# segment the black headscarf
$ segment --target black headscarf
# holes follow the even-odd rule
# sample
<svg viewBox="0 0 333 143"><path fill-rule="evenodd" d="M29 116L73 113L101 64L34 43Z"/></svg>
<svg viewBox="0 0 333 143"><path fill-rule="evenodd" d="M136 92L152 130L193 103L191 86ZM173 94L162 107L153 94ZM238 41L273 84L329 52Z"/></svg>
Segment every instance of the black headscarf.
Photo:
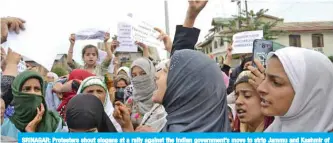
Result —
<svg viewBox="0 0 333 143"><path fill-rule="evenodd" d="M96 97L94 95L88 94L79 94L79 96L75 96L75 97L71 99L67 105L66 118L68 128L77 129L86 129L97 128L99 133L100 132L117 132L114 126L109 118L105 112L104 109L102 102Z"/></svg>
<svg viewBox="0 0 333 143"><path fill-rule="evenodd" d="M163 130L165 132L231 132L228 116L228 110L226 98L226 88L221 71L216 63L207 56L200 52L192 50L187 50L183 49L175 52L171 59L167 80L167 89L163 101L163 105L167 113L167 123Z"/></svg>

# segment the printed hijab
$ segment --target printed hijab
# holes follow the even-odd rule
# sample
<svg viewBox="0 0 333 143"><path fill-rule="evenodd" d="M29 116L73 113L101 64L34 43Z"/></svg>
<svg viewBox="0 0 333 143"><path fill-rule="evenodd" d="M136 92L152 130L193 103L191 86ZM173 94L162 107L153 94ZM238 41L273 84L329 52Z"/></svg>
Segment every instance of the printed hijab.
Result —
<svg viewBox="0 0 333 143"><path fill-rule="evenodd" d="M39 107L43 103L45 110L45 112L41 120L37 129L36 128L36 132L53 132L58 128L58 124L62 122L61 118L60 117L57 113L50 111L48 111L44 97L44 87L43 89L44 83L43 79L38 73L31 71L24 71L15 78L12 84L13 102L13 103L15 110L14 114L11 118L10 116L10 121L14 124L16 128L22 132L26 131L25 130L26 125L27 126L29 122L33 120L37 114L37 107ZM35 79L39 80L41 87L42 95L38 95L26 93L21 92L21 89L25 82L30 79Z"/></svg>
<svg viewBox="0 0 333 143"><path fill-rule="evenodd" d="M226 98L226 88L221 71L216 63L207 56L200 52L186 49L187 50L182 50L176 51L174 55L172 56L167 79L167 89L163 101L163 105L167 113L167 123L163 130L165 132L230 132L231 130L228 118L228 110Z"/></svg>
<svg viewBox="0 0 333 143"><path fill-rule="evenodd" d="M319 52L302 48L288 47L269 54L267 59L271 59L273 55L277 56L282 64L284 69L295 92L295 95L288 111L284 116L276 116L274 121L264 132L327 132L333 129L333 124L332 120L333 114L333 104L330 103L333 101L333 65L326 56Z"/></svg>
<svg viewBox="0 0 333 143"><path fill-rule="evenodd" d="M86 94L79 94L79 95L71 99L67 106L66 114L66 118L67 122L69 128L74 129L86 129L97 128L99 133L100 132L117 132L116 128L115 127L105 112L102 103L98 98L92 95ZM90 105L88 106L81 106L83 105Z"/></svg>

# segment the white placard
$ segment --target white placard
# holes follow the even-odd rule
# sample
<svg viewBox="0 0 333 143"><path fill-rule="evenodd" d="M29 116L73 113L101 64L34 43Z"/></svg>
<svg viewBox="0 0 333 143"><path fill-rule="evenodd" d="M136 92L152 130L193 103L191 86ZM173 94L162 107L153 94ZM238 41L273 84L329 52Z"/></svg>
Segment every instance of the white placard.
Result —
<svg viewBox="0 0 333 143"><path fill-rule="evenodd" d="M99 40L104 40L104 37L106 33L106 31L100 29L94 28L87 28L89 29L84 29L80 31L75 33L75 37L76 39L74 40L96 40L94 39Z"/></svg>
<svg viewBox="0 0 333 143"><path fill-rule="evenodd" d="M233 43L232 48L233 46L232 54L252 53L253 45L253 41L256 39L262 39L263 37L263 30L260 30L256 31L249 31L237 33L233 35Z"/></svg>
<svg viewBox="0 0 333 143"><path fill-rule="evenodd" d="M134 42L135 42L132 37L132 28L131 24L129 24L125 22L121 22L119 23L118 24L118 32L117 41L119 41L119 47L117 47L116 51L123 52L137 52L138 50L138 49Z"/></svg>
<svg viewBox="0 0 333 143"><path fill-rule="evenodd" d="M159 35L159 34L155 29L154 31L154 27L147 23L143 21L139 21L133 20L132 21L133 39L136 41L142 42L143 43L150 47L161 48L163 47L163 43L157 39Z"/></svg>

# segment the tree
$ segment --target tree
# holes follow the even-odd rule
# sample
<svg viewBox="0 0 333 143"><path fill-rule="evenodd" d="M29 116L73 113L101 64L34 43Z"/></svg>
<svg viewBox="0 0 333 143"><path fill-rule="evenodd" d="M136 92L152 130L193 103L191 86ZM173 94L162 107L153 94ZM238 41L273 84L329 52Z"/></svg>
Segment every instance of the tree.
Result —
<svg viewBox="0 0 333 143"><path fill-rule="evenodd" d="M233 20L229 21L229 24L228 24L221 25L229 28L231 35L235 34L236 33L246 31L263 30L264 38L264 39L268 40L272 40L276 39L275 36L277 36L282 33L284 32L282 31L276 31L272 30L273 26L274 28L280 20L276 20L273 22L266 22L261 20L260 18L264 16L268 11L268 9L262 9L257 12L255 12L252 10L248 12L244 11L240 13L242 14L239 16L233 16ZM241 23L240 29L239 27L238 29L238 24L240 20ZM228 36L227 38L232 40L232 36ZM248 14L248 19L247 17Z"/></svg>
<svg viewBox="0 0 333 143"><path fill-rule="evenodd" d="M328 57L333 64L333 55L332 55Z"/></svg>
<svg viewBox="0 0 333 143"><path fill-rule="evenodd" d="M55 66L51 71L57 74L59 77L64 76L68 74L67 72L63 67L59 66Z"/></svg>

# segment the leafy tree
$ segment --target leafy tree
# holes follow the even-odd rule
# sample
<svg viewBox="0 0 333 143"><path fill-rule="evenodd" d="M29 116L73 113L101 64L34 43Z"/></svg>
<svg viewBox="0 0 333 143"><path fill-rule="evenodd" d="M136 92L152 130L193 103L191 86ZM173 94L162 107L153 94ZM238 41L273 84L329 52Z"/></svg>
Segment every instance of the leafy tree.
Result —
<svg viewBox="0 0 333 143"><path fill-rule="evenodd" d="M264 39L268 40L272 40L276 39L275 36L277 36L282 33L284 32L282 31L276 31L272 30L273 26L274 28L280 20L276 20L273 22L266 22L261 20L260 18L264 16L268 11L268 9L262 9L257 12L255 12L252 10L248 12L244 11L242 12L240 16L233 16L233 20L229 21L229 23L227 24L221 25L227 27L231 32L230 31L231 35L236 34L236 33L246 31L263 30L264 38ZM239 20L241 22L241 26L239 29L238 26ZM228 36L227 38L232 40L232 36ZM247 17L248 14L248 19Z"/></svg>
<svg viewBox="0 0 333 143"><path fill-rule="evenodd" d="M332 55L328 57L333 64L333 55Z"/></svg>
<svg viewBox="0 0 333 143"><path fill-rule="evenodd" d="M51 71L57 74L59 77L67 75L68 73L63 67L59 66L54 66L56 67L53 67Z"/></svg>

